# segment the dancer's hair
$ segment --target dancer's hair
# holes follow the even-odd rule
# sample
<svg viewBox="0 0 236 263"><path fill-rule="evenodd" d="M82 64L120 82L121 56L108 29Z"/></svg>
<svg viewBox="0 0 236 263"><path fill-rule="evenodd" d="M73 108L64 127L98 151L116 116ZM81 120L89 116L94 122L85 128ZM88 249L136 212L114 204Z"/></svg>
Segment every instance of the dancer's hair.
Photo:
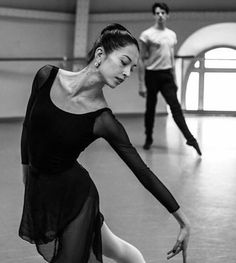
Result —
<svg viewBox="0 0 236 263"><path fill-rule="evenodd" d="M159 8L165 10L166 13L169 14L170 10L168 6L166 6L168 5L162 2L155 2L152 7L152 12L155 16L155 11L158 6Z"/></svg>
<svg viewBox="0 0 236 263"><path fill-rule="evenodd" d="M108 55L113 52L113 51L131 44L134 44L137 48L139 51L139 47L138 42L132 34L123 26L119 24L115 23L107 26L102 30L100 35L95 42L92 48L89 52L87 58L87 63L89 64L94 58L96 49L99 47L103 47L106 54L107 55Z"/></svg>

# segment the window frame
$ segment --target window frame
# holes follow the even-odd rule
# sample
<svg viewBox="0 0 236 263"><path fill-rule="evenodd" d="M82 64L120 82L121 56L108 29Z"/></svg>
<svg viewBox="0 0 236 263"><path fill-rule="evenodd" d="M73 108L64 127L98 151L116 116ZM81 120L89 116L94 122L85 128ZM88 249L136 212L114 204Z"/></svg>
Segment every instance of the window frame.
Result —
<svg viewBox="0 0 236 263"><path fill-rule="evenodd" d="M205 54L210 51L219 48L228 48L233 49L236 53L236 48L235 46L227 45L215 45L210 48L206 49L205 50L200 52L196 57L192 59L186 71L186 73L185 77L183 81L183 86L181 90L181 95L183 107L185 112L190 113L198 113L207 114L211 113L216 114L227 114L232 115L230 114L236 115L236 111L220 111L214 110L210 111L206 110L203 109L204 97L204 92L205 84L204 77L205 73L211 72L216 73L218 72L231 73L233 72L236 73L236 68L211 68L205 67ZM187 100L186 96L187 92L187 88L188 82L190 75L192 72L196 72L199 74L198 99L198 109L196 110L190 110L186 109L186 104ZM199 66L198 68L194 67L194 66L197 61L199 61Z"/></svg>

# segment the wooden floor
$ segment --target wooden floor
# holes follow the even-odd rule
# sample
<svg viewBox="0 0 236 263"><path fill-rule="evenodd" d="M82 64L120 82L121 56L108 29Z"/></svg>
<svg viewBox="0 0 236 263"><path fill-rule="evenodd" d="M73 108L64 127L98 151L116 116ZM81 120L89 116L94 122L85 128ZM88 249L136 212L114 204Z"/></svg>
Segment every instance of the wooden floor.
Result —
<svg viewBox="0 0 236 263"><path fill-rule="evenodd" d="M153 148L149 151L143 151L142 146L144 140L143 131L143 121L141 117L123 117L119 118L126 128L133 143L144 160L149 166L169 188L179 202L191 221L192 225L192 232L188 254L189 263L236 263L236 257L236 151L236 117L205 117L187 116L187 121L192 132L199 140L204 155L200 158L194 149L186 145L184 139L170 117L156 117L156 125ZM101 208L105 216L106 221L114 233L135 245L140 249L148 263L166 262L166 253L174 244L179 229L175 220L142 186L105 141L98 139L81 157L81 161L90 173L100 193L101 201ZM19 143L21 128L21 122L1 122L0 128L0 263L40 263L45 262L37 254L34 246L20 239L17 233L22 210L23 194L19 149ZM182 262L181 257L178 256L170 261L174 263ZM105 258L104 263L113 262Z"/></svg>

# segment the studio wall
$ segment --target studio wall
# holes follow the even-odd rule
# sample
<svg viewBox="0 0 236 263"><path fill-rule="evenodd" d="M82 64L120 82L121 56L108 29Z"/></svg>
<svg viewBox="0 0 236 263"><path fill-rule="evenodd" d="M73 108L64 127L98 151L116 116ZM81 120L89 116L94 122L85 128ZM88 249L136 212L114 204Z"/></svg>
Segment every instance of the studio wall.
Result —
<svg viewBox="0 0 236 263"><path fill-rule="evenodd" d="M29 10L6 9L0 8L0 33L1 37L0 46L0 58L19 57L61 57L66 56L71 57L73 53L74 35L74 16L69 14L44 12ZM14 118L23 117L24 115L33 77L39 67L47 63L58 65L56 61L4 62L6 61L0 61L0 78L1 82L0 91L0 118ZM176 12L171 15L168 26L176 32L178 37L178 43L176 51L181 50L181 46L189 36L200 29L217 23L232 22L236 22L236 14L228 12L212 13L204 13ZM153 24L152 14L146 13L140 13L136 14L90 14L88 36L88 49L89 49L103 27L109 23L116 22L123 24L138 38L141 31ZM115 113L134 114L141 114L144 112L145 100L138 96L138 76L136 71L128 80L115 90L105 87L105 92L108 102ZM166 106L161 96L157 111L159 112L166 112ZM190 54L192 49L188 47Z"/></svg>

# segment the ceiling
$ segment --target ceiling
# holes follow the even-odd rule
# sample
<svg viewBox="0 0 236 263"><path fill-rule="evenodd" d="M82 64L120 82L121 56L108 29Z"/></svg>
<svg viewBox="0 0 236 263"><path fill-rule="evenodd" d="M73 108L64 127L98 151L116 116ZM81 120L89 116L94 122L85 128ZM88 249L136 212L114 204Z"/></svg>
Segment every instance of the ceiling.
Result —
<svg viewBox="0 0 236 263"><path fill-rule="evenodd" d="M90 0L90 13L122 13L145 12L150 12L151 7L154 2L153 0ZM74 13L76 8L76 0L39 0L41 1L33 0L0 0L0 7L14 8L29 9L47 11L61 12L70 13ZM182 0L166 0L165 3L169 5L171 11L209 11L207 12L216 11L225 11L230 12L236 11L236 0Z"/></svg>
<svg viewBox="0 0 236 263"><path fill-rule="evenodd" d="M154 1L152 0L90 0L90 13L122 13L145 12L149 12ZM0 7L12 8L29 9L46 11L50 11L70 13L74 13L76 8L76 0L14 0L0 0ZM225 11L229 12L236 11L236 0L213 0L209 1L205 0L166 0L165 3L169 5L171 11L209 11L207 12L216 11Z"/></svg>

